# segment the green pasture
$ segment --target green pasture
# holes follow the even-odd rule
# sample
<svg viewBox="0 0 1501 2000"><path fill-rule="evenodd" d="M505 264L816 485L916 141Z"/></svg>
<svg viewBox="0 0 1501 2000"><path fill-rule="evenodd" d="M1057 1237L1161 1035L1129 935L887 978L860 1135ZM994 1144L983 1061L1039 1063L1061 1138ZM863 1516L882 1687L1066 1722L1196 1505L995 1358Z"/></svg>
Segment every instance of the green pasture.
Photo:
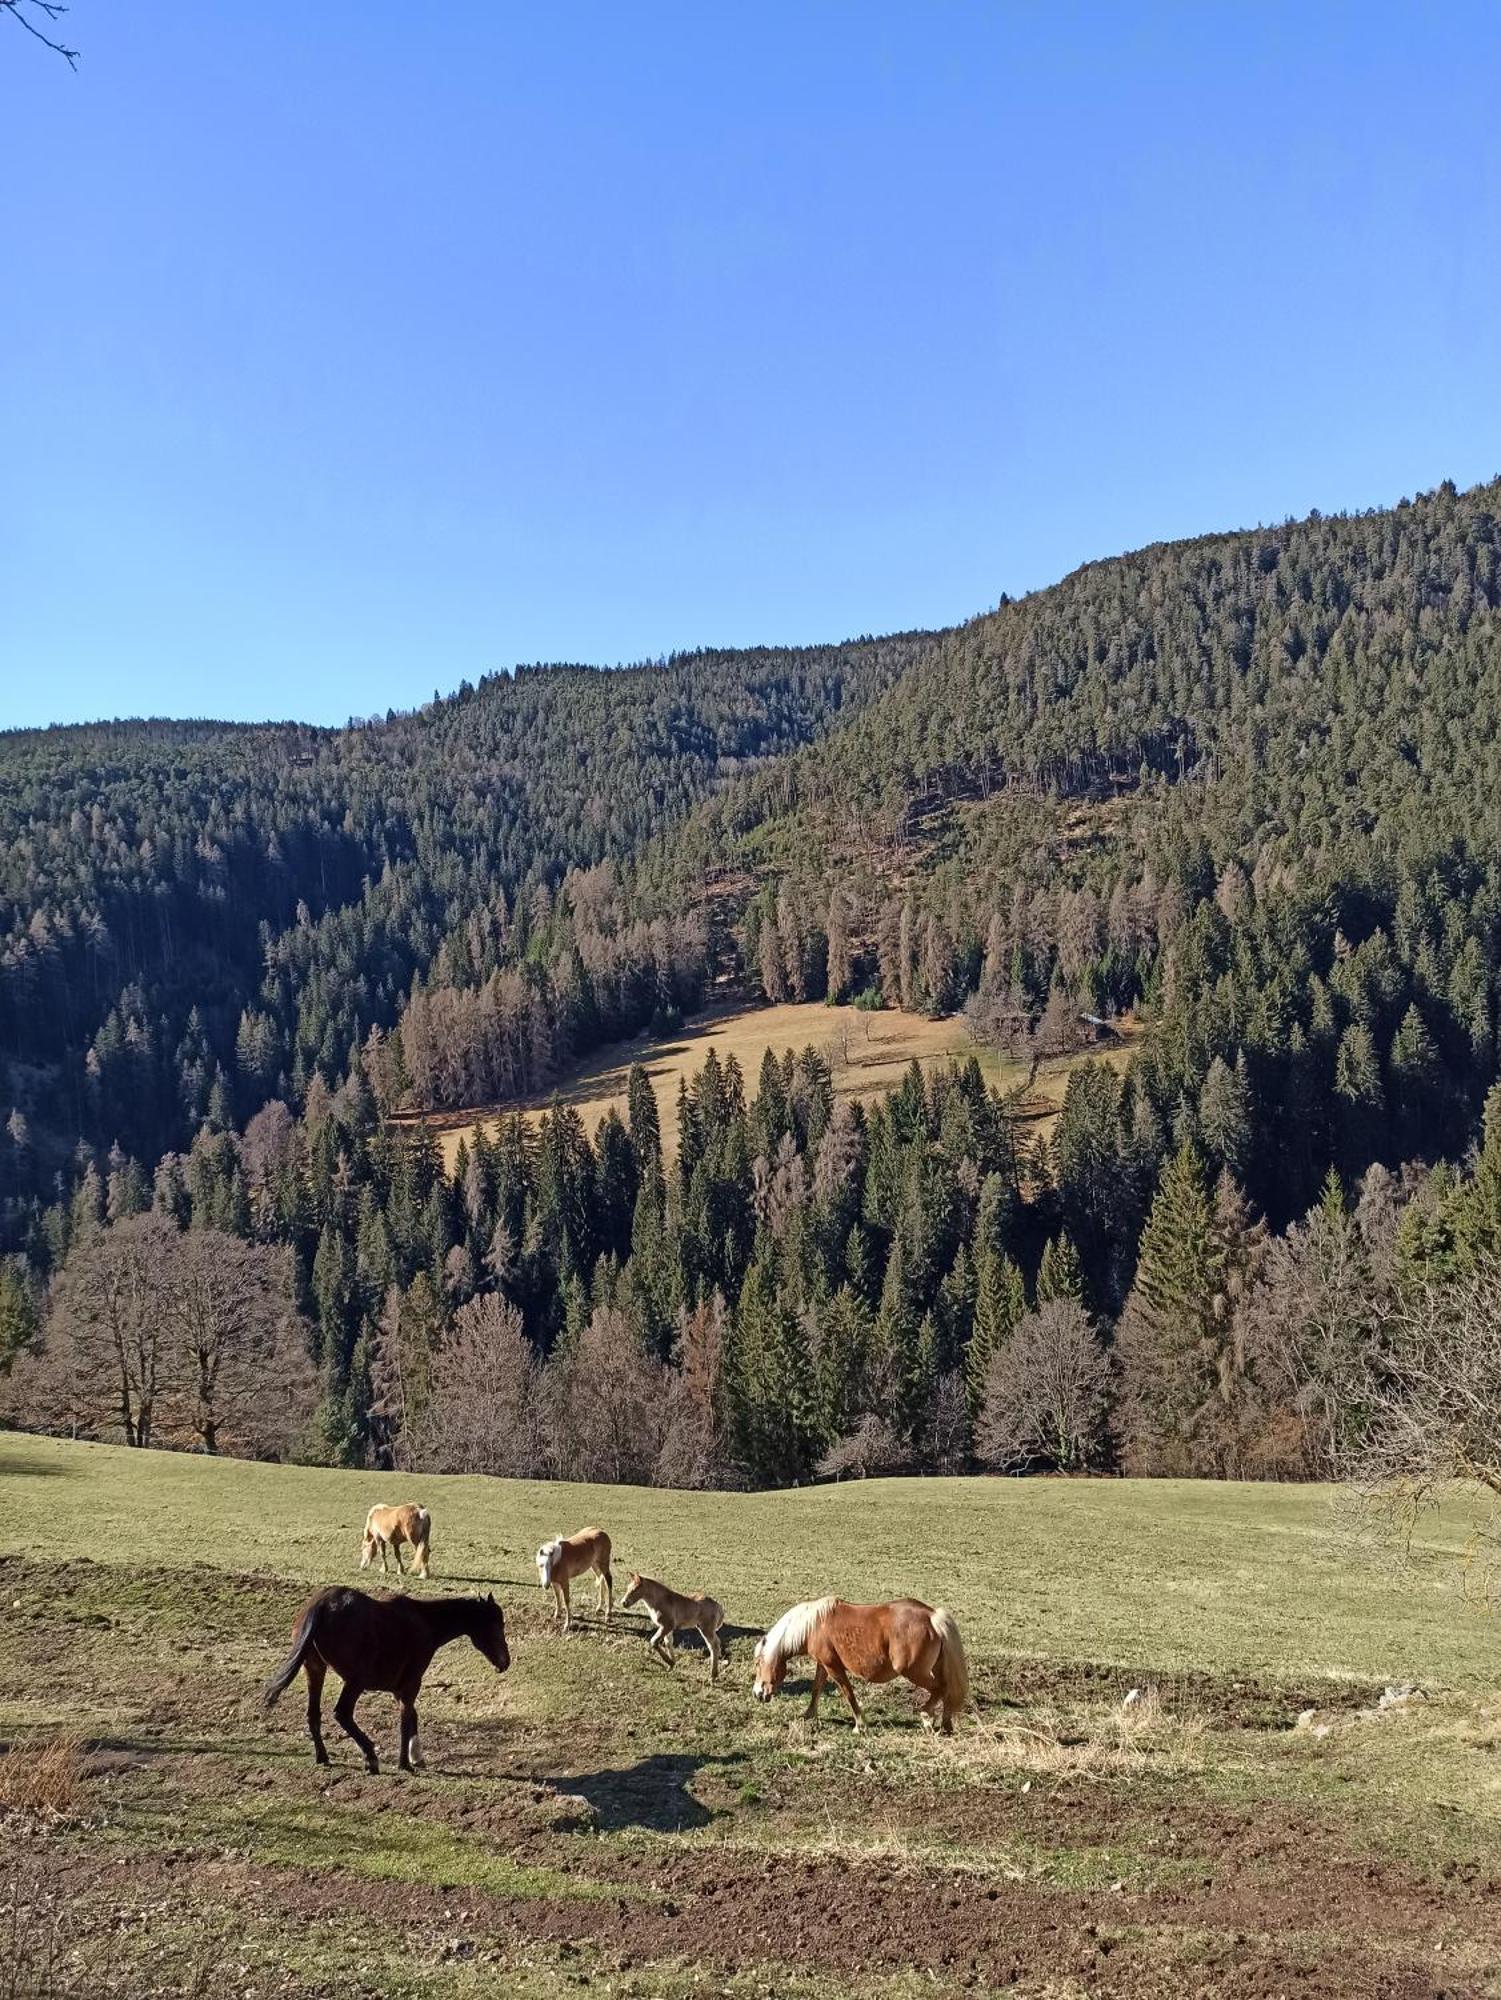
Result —
<svg viewBox="0 0 1501 2000"><path fill-rule="evenodd" d="M733 1625L763 1625L794 1600L833 1592L858 1601L909 1593L954 1609L973 1653L1260 1676L1398 1678L1481 1686L1496 1677L1497 1626L1456 1590L1468 1518L1429 1516L1403 1565L1366 1546L1336 1493L1312 1486L1159 1481L876 1480L772 1494L711 1494L273 1466L0 1434L0 1530L6 1549L42 1563L85 1558L126 1571L207 1568L322 1584L355 1580L364 1512L374 1500L417 1498L434 1514L432 1589L496 1588L504 1601L540 1606L532 1553L547 1536L597 1522L613 1537L618 1590L630 1567L719 1596Z"/></svg>

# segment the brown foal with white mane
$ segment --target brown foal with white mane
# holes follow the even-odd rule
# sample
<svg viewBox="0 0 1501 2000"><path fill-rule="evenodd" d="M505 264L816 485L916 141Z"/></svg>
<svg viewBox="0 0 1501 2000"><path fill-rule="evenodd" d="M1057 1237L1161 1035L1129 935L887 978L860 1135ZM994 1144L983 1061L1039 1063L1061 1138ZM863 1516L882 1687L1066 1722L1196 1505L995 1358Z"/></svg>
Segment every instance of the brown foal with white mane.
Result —
<svg viewBox="0 0 1501 2000"><path fill-rule="evenodd" d="M421 1765L416 1702L426 1670L439 1647L466 1636L500 1674L511 1664L502 1613L493 1596L426 1598L392 1593L375 1597L351 1588L332 1588L319 1593L304 1606L294 1629L292 1651L263 1688L263 1704L269 1710L300 1669L306 1673L308 1689L307 1719L318 1765L329 1763L321 1732L321 1693L329 1669L345 1683L333 1713L342 1730L357 1744L372 1775L379 1769L375 1746L354 1720L355 1704L368 1690L394 1693L400 1704L399 1767L408 1772Z"/></svg>
<svg viewBox="0 0 1501 2000"><path fill-rule="evenodd" d="M671 1640L678 1630L697 1630L704 1639L711 1662L710 1682L716 1681L723 1654L719 1636L724 1614L721 1607L714 1599L698 1593L680 1593L659 1582L632 1572L621 1602L623 1608L643 1603L654 1622L648 1648L669 1668L676 1666Z"/></svg>
<svg viewBox="0 0 1501 2000"><path fill-rule="evenodd" d="M758 1701L769 1702L785 1678L788 1659L807 1654L816 1668L806 1717L815 1719L820 1696L829 1679L841 1690L852 1712L857 1732L863 1725L861 1710L851 1685L850 1675L878 1684L901 1676L928 1695L920 1716L926 1728L939 1722L944 1734L950 1733L969 1696L968 1666L957 1625L947 1609L933 1609L918 1600L900 1599L877 1605L857 1605L828 1597L795 1605L778 1620L756 1647L754 1693Z"/></svg>
<svg viewBox="0 0 1501 2000"><path fill-rule="evenodd" d="M598 1527L587 1527L568 1537L555 1537L537 1550L535 1559L541 1586L552 1590L555 1603L554 1619L566 1634L571 1625L570 1588L572 1581L591 1572L597 1575L596 1614L602 1610L604 1622L609 1624L613 1600L613 1581L610 1568L611 1542L607 1533Z"/></svg>
<svg viewBox="0 0 1501 2000"><path fill-rule="evenodd" d="M383 1573L387 1573L387 1550L394 1555L398 1574L404 1574L401 1552L403 1544L410 1545L414 1553L416 1574L426 1579L429 1574L429 1550L431 1535L431 1517L428 1510L412 1503L394 1505L375 1505L369 1510L364 1531L360 1568L369 1567L378 1550Z"/></svg>

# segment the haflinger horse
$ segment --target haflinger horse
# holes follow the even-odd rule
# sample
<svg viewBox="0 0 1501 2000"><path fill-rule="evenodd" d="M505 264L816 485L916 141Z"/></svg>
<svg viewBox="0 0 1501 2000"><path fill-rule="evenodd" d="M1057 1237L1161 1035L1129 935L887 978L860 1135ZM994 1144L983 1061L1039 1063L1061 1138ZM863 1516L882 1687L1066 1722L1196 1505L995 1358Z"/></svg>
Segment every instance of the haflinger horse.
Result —
<svg viewBox="0 0 1501 2000"><path fill-rule="evenodd" d="M609 1623L613 1601L613 1581L610 1568L611 1542L607 1533L598 1527L587 1527L566 1538L558 1536L538 1547L535 1559L541 1587L552 1590L555 1602L554 1620L565 1633L571 1626L569 1594L572 1581L593 1571L597 1577L596 1614L602 1610L604 1622Z"/></svg>
<svg viewBox="0 0 1501 2000"><path fill-rule="evenodd" d="M437 1649L460 1637L468 1637L499 1674L507 1671L510 1661L502 1613L493 1595L423 1598L392 1593L373 1596L352 1588L330 1588L306 1603L294 1627L292 1651L263 1688L262 1703L269 1710L301 1669L307 1675L307 1721L318 1765L329 1763L321 1732L321 1695L327 1671L338 1673L344 1684L333 1713L341 1728L358 1746L372 1775L380 1769L374 1744L354 1720L355 1705L366 1691L395 1693L400 1705L399 1767L408 1772L421 1765L416 1703L423 1677Z"/></svg>
<svg viewBox="0 0 1501 2000"><path fill-rule="evenodd" d="M361 1569L369 1567L378 1550L383 1573L387 1573L387 1550L394 1555L399 1575L404 1573L401 1552L403 1544L411 1545L414 1554L416 1574L426 1579L429 1574L429 1551L431 1535L431 1517L427 1509L412 1503L372 1506L367 1516L362 1543Z"/></svg>
<svg viewBox="0 0 1501 2000"><path fill-rule="evenodd" d="M901 1676L928 1695L920 1716L928 1729L941 1720L943 1734L952 1734L953 1724L968 1700L969 1682L966 1657L956 1622L946 1608L933 1609L918 1600L900 1599L876 1605L850 1604L832 1596L792 1606L756 1645L754 1693L758 1701L769 1702L785 1678L788 1659L805 1654L814 1662L814 1678L806 1716L814 1720L825 1684L831 1679L847 1699L857 1731L863 1727L861 1710L851 1685L851 1675L878 1684Z"/></svg>
<svg viewBox="0 0 1501 2000"><path fill-rule="evenodd" d="M711 1662L710 1682L716 1681L723 1654L719 1633L724 1615L721 1607L714 1599L698 1593L682 1593L633 1571L622 1599L622 1609L643 1603L654 1622L648 1648L669 1668L676 1666L671 1640L678 1630L697 1630L704 1639Z"/></svg>

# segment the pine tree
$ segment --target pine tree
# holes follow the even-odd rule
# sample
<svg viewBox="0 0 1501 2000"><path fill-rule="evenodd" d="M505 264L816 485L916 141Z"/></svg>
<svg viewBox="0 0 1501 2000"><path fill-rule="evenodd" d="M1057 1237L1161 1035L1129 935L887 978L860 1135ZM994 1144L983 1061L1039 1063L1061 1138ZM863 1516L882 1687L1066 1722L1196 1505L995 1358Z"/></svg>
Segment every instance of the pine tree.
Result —
<svg viewBox="0 0 1501 2000"><path fill-rule="evenodd" d="M1337 1155L1345 1172L1357 1176L1378 1152L1386 1101L1371 1031L1362 1021L1348 1027L1339 1044L1335 1066L1334 1089Z"/></svg>
<svg viewBox="0 0 1501 2000"><path fill-rule="evenodd" d="M819 1439L826 1446L834 1443L851 1431L866 1406L871 1320L869 1312L856 1293L846 1285L812 1313L814 1371Z"/></svg>
<svg viewBox="0 0 1501 2000"><path fill-rule="evenodd" d="M1136 1276L1117 1335L1117 1348L1123 1368L1123 1430L1128 1471L1187 1473L1191 1468L1194 1425L1210 1386L1221 1262L1212 1209L1199 1156L1186 1144L1171 1157L1153 1201L1142 1237Z"/></svg>
<svg viewBox="0 0 1501 2000"><path fill-rule="evenodd" d="M1084 1300L1084 1274L1077 1252L1066 1231L1060 1231L1048 1240L1043 1252L1037 1280L1036 1294L1039 1305L1052 1301L1070 1300L1082 1304Z"/></svg>
<svg viewBox="0 0 1501 2000"><path fill-rule="evenodd" d="M759 1480L774 1484L791 1484L808 1475L819 1444L818 1411L805 1329L780 1296L772 1259L760 1256L747 1273L735 1317L734 1384L738 1454Z"/></svg>
<svg viewBox="0 0 1501 2000"><path fill-rule="evenodd" d="M1217 1054L1210 1063L1199 1097L1198 1127L1211 1160L1236 1175L1244 1170L1251 1145L1250 1091L1243 1058L1232 1068Z"/></svg>
<svg viewBox="0 0 1501 2000"><path fill-rule="evenodd" d="M24 1262L18 1258L0 1259L0 1378L8 1372L19 1353L35 1339L39 1326L39 1317L31 1290L27 1283Z"/></svg>
<svg viewBox="0 0 1501 2000"><path fill-rule="evenodd" d="M1392 1042L1389 1060L1389 1075L1401 1154L1409 1158L1430 1151L1441 1130L1444 1072L1438 1049L1416 1004L1408 1006Z"/></svg>
<svg viewBox="0 0 1501 2000"><path fill-rule="evenodd" d="M1482 1140L1472 1176L1463 1185L1454 1204L1455 1259L1459 1269L1468 1273L1501 1256L1501 1082L1492 1086L1484 1103Z"/></svg>
<svg viewBox="0 0 1501 2000"><path fill-rule="evenodd" d="M992 1357L1006 1345L1027 1307L1022 1273L1007 1251L1014 1201L1013 1192L999 1173L991 1173L982 1185L973 1242L975 1293L973 1331L964 1362L967 1395L972 1414L979 1408Z"/></svg>

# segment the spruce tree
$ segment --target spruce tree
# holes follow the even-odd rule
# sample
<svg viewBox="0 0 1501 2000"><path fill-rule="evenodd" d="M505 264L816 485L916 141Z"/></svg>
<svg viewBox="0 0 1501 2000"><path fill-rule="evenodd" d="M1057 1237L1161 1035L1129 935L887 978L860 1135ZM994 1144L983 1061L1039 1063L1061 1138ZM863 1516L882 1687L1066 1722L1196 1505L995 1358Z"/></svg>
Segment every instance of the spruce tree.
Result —
<svg viewBox="0 0 1501 2000"><path fill-rule="evenodd" d="M1191 1145L1182 1145L1169 1161L1146 1220L1135 1279L1116 1337L1123 1371L1123 1428L1127 1470L1184 1474L1191 1469L1195 1421L1210 1388L1216 1321L1215 1301L1221 1282L1221 1255L1200 1157Z"/></svg>
<svg viewBox="0 0 1501 2000"><path fill-rule="evenodd" d="M1036 1295L1039 1305L1047 1302L1069 1300L1083 1304L1085 1290L1083 1269L1077 1252L1066 1231L1060 1231L1048 1240L1044 1248L1037 1279Z"/></svg>

